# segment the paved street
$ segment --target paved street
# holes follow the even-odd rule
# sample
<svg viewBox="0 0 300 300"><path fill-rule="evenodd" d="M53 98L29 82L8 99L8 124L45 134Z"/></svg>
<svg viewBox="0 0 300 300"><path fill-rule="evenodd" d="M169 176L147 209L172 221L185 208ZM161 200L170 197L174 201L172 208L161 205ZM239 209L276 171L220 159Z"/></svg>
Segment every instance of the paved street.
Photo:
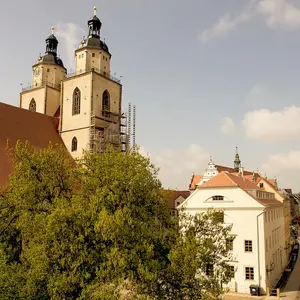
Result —
<svg viewBox="0 0 300 300"><path fill-rule="evenodd" d="M280 298L283 298L287 300L300 300L300 258L299 255L294 269ZM300 238L297 239L300 241Z"/></svg>

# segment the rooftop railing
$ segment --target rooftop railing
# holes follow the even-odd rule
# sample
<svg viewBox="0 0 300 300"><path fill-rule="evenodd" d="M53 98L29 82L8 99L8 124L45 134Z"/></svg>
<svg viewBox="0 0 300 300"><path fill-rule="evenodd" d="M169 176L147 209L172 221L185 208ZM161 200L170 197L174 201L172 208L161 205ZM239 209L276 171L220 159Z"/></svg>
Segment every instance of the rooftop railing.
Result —
<svg viewBox="0 0 300 300"><path fill-rule="evenodd" d="M26 87L22 87L22 92L36 88L42 87L44 86L48 86L58 90L60 90L61 86L60 84L55 84L51 82L47 81L43 81L41 82L33 84L35 85L30 85Z"/></svg>
<svg viewBox="0 0 300 300"><path fill-rule="evenodd" d="M87 72L91 72L91 71L103 76L117 83L121 83L121 81L120 79L116 77L111 75L112 74L101 70L97 68L91 68L84 70L80 70L76 72L69 73L65 76L68 78L78 75L79 75L83 74Z"/></svg>

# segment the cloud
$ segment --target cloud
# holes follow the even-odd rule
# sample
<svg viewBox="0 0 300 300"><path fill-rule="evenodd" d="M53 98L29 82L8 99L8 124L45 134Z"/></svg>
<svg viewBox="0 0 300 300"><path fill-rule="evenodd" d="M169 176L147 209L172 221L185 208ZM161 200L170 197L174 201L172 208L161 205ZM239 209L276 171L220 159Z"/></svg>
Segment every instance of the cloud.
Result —
<svg viewBox="0 0 300 300"><path fill-rule="evenodd" d="M202 43L205 43L212 39L222 37L220 38L226 37L229 33L233 31L241 24L247 22L253 18L255 14L251 6L248 6L246 10L241 13L240 15L236 15L236 16L230 13L228 13L222 16L217 23L214 24L211 28L204 30L200 36Z"/></svg>
<svg viewBox="0 0 300 300"><path fill-rule="evenodd" d="M275 93L262 84L258 83L257 82L250 90L246 95L245 99L245 103L248 108L248 110L257 109L261 109L269 107L271 107L276 103L281 101L279 93Z"/></svg>
<svg viewBox="0 0 300 300"><path fill-rule="evenodd" d="M271 28L277 28L279 27L289 29L293 29L300 28L300 9L290 3L289 4L289 0L262 0L257 3L257 8L258 12L264 16L266 24Z"/></svg>
<svg viewBox="0 0 300 300"><path fill-rule="evenodd" d="M150 157L152 162L160 169L159 173L159 177L163 184L164 188L170 188L174 189L176 188L186 190L188 189L193 172L198 173L202 173L207 166L209 159L209 155L204 148L198 145L192 144L185 148L171 149L166 149L159 153L149 153L145 148L141 147L140 152L144 155Z"/></svg>
<svg viewBox="0 0 300 300"><path fill-rule="evenodd" d="M287 107L280 111L271 111L267 109L263 109L259 110L251 111L245 114L244 118L243 123L247 137L251 139L270 141L282 141L295 139L300 137L300 107L292 106Z"/></svg>
<svg viewBox="0 0 300 300"><path fill-rule="evenodd" d="M264 99L270 96L270 92L268 91L266 87L261 84L255 84L248 93L246 97L246 100L249 102L260 102L266 100Z"/></svg>
<svg viewBox="0 0 300 300"><path fill-rule="evenodd" d="M59 46L60 53L62 53L63 61L66 67L70 70L70 69L74 70L74 53L83 37L86 32L85 30L73 23L65 23L61 22L56 25L56 33L55 33L58 38L60 43Z"/></svg>
<svg viewBox="0 0 300 300"><path fill-rule="evenodd" d="M227 135L232 134L235 130L235 124L233 120L229 117L226 117L222 119L221 124L221 128L220 128L222 133Z"/></svg>
<svg viewBox="0 0 300 300"><path fill-rule="evenodd" d="M241 24L249 22L256 17L260 17L263 18L267 26L272 29L278 28L289 29L296 29L300 28L300 10L288 0L251 0L248 4L239 14L235 13L227 13L220 18L211 28L204 30L200 36L202 43L205 43L213 39L227 36L231 32L238 28Z"/></svg>
<svg viewBox="0 0 300 300"><path fill-rule="evenodd" d="M280 189L281 188L292 188L294 192L299 192L299 183L300 161L300 150L290 150L289 152L285 153L274 154L269 156L264 164L262 164L261 168L263 175L265 172L268 176L270 178L275 175L278 179Z"/></svg>

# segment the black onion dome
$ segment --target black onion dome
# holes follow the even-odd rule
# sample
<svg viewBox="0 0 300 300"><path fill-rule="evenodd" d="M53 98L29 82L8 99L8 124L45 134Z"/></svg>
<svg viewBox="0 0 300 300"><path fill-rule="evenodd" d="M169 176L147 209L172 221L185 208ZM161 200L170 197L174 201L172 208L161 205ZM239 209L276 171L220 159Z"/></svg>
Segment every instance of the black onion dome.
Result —
<svg viewBox="0 0 300 300"><path fill-rule="evenodd" d="M54 27L52 27L52 33L46 40L46 50L45 55L41 57L38 59L38 63L55 64L64 68L65 68L63 63L61 59L57 56L58 43L59 43L57 39L54 34Z"/></svg>
<svg viewBox="0 0 300 300"><path fill-rule="evenodd" d="M38 63L55 64L64 68L65 68L62 60L57 56L51 53L48 53L43 56L39 58Z"/></svg>
<svg viewBox="0 0 300 300"><path fill-rule="evenodd" d="M55 57L55 63L60 66L63 67L64 67L64 65L62 61L59 57Z"/></svg>
<svg viewBox="0 0 300 300"><path fill-rule="evenodd" d="M90 25L88 26L93 25L93 28L98 29L98 30L101 29L102 24L99 18L95 15L88 21L88 25Z"/></svg>
<svg viewBox="0 0 300 300"><path fill-rule="evenodd" d="M58 43L58 41L54 34L51 34L46 40L46 41L50 40L53 41L57 41Z"/></svg>
<svg viewBox="0 0 300 300"><path fill-rule="evenodd" d="M100 31L102 24L98 17L96 15L97 9L98 8L94 7L94 16L89 20L88 21L89 34L89 38L100 38Z"/></svg>

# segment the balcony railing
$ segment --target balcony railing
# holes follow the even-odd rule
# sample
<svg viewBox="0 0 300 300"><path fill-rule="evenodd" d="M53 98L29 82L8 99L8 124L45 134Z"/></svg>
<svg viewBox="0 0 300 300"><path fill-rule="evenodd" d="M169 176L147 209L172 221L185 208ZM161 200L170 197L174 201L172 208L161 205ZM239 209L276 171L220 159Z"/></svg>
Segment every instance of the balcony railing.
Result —
<svg viewBox="0 0 300 300"><path fill-rule="evenodd" d="M35 85L30 85L26 87L22 87L22 92L36 88L42 87L44 86L48 86L58 90L60 90L61 86L60 84L55 84L51 82L47 81L43 81L41 82L33 84Z"/></svg>
<svg viewBox="0 0 300 300"><path fill-rule="evenodd" d="M122 81L114 76L113 76L109 73L101 70L97 68L91 68L84 70L80 70L76 72L69 73L66 77L69 78L77 75L84 74L84 73L92 71L97 73L98 74L103 76L115 82L120 83Z"/></svg>

